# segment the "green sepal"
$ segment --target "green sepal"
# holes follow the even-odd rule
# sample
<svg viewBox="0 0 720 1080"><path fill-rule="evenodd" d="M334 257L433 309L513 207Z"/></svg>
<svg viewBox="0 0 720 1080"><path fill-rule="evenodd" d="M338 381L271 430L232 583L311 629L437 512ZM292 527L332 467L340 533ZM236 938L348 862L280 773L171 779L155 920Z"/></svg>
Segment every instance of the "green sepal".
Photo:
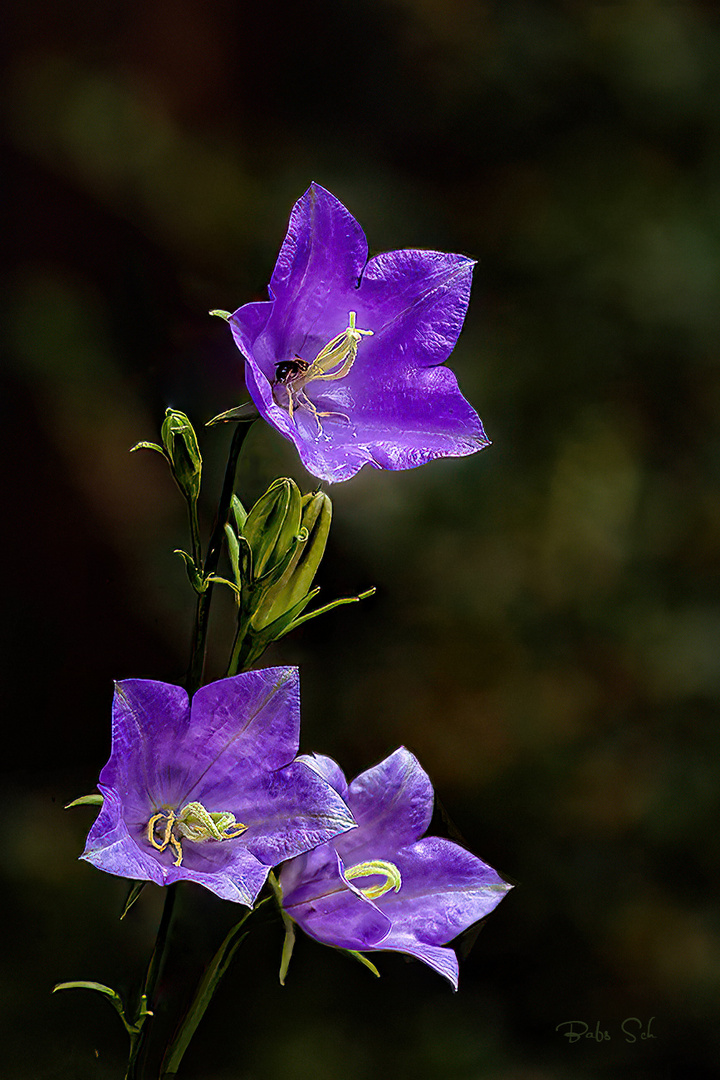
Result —
<svg viewBox="0 0 720 1080"><path fill-rule="evenodd" d="M171 465L173 475L179 487L189 502L196 503L200 492L202 468L202 459L195 431L187 415L181 411L168 408L161 429L161 438Z"/></svg>
<svg viewBox="0 0 720 1080"><path fill-rule="evenodd" d="M147 881L134 881L130 883L129 890L121 913L119 918L122 921L136 902L147 884Z"/></svg>
<svg viewBox="0 0 720 1080"><path fill-rule="evenodd" d="M357 596L338 599L327 604L309 613L302 615L294 620L282 633L283 634L295 629L304 623L318 616L326 613L340 606L361 601L375 594L376 588L374 586ZM283 635L277 635L275 639L279 636Z"/></svg>
<svg viewBox="0 0 720 1080"><path fill-rule="evenodd" d="M117 1011L128 1034L132 1036L137 1034L143 1025L147 1016L153 1016L152 1012L147 1009L147 1000L144 994L142 998L136 1019L133 1023L127 1020L124 1005L120 996L115 990L101 983L89 981L73 981L56 984L53 988L52 992L69 989L88 989L99 993L104 996Z"/></svg>
<svg viewBox="0 0 720 1080"><path fill-rule="evenodd" d="M294 605L271 623L263 625L258 631L257 635L267 637L268 644L282 636L290 630L296 618L300 616L306 607L320 592L320 587L315 587Z"/></svg>
<svg viewBox="0 0 720 1080"><path fill-rule="evenodd" d="M147 441L141 441L130 449L131 453L141 449L147 449L155 451L159 453L169 462L170 460L168 455L163 447L155 443Z"/></svg>
<svg viewBox="0 0 720 1080"><path fill-rule="evenodd" d="M207 421L205 426L209 427L219 424L233 421L250 423L259 418L260 414L252 401L249 401L215 416L211 420Z"/></svg>
<svg viewBox="0 0 720 1080"><path fill-rule="evenodd" d="M68 809L83 805L92 805L103 806L104 796L100 793L93 793L76 799L64 806L64 809Z"/></svg>
<svg viewBox="0 0 720 1080"><path fill-rule="evenodd" d="M173 553L179 555L184 561L188 578L195 592L201 595L206 592L212 577L204 577L190 554L182 549L175 549Z"/></svg>
<svg viewBox="0 0 720 1080"><path fill-rule="evenodd" d="M285 931L279 973L279 981L281 986L285 986L285 980L294 948L296 938L295 925L292 919L283 911L282 913Z"/></svg>
<svg viewBox="0 0 720 1080"><path fill-rule="evenodd" d="M274 872L270 871L268 881L271 887L285 930L279 974L280 985L285 986L285 980L293 951L296 938L295 925L294 921L285 910L282 903L282 888Z"/></svg>
<svg viewBox="0 0 720 1080"><path fill-rule="evenodd" d="M373 973L377 978L381 977L380 973L376 966L368 959L366 955L358 951L339 948L336 950L354 959L360 963Z"/></svg>
<svg viewBox="0 0 720 1080"><path fill-rule="evenodd" d="M231 317L231 313L220 309L214 309L209 311L209 315L219 317L226 321Z"/></svg>

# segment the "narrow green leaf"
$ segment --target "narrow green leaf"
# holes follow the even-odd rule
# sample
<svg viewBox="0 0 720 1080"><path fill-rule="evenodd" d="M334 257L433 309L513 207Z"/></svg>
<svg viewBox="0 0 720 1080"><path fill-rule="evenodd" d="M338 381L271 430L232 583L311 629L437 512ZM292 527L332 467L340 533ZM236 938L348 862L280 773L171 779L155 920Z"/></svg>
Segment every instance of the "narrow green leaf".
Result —
<svg viewBox="0 0 720 1080"><path fill-rule="evenodd" d="M279 982L283 987L285 984L285 980L292 955L296 938L295 927L294 923L286 913L282 910L283 921L285 928L285 935L283 945L279 975Z"/></svg>
<svg viewBox="0 0 720 1080"><path fill-rule="evenodd" d="M253 402L249 401L222 413L207 421L205 426L212 426L222 423L234 421L250 423L259 418L259 413Z"/></svg>
<svg viewBox="0 0 720 1080"><path fill-rule="evenodd" d="M142 1002L136 1023L130 1023L127 1019L124 1006L121 997L115 990L101 983L90 981L74 981L56 984L53 988L52 992L69 989L88 989L99 993L105 997L117 1012L128 1034L132 1036L138 1031L147 1016L153 1014L146 1009L146 1002Z"/></svg>
<svg viewBox="0 0 720 1080"><path fill-rule="evenodd" d="M82 981L73 981L56 984L53 988L52 992L54 993L60 990L79 988L93 990L107 996L112 999L114 1003L119 1003L122 1009L122 1001L118 993L111 988L95 981Z"/></svg>
<svg viewBox="0 0 720 1080"><path fill-rule="evenodd" d="M241 594L241 590L231 581L218 575L212 574L206 580L207 583L219 583L228 586L235 594L239 601Z"/></svg>
<svg viewBox="0 0 720 1080"><path fill-rule="evenodd" d="M284 909L282 899L282 888L274 872L270 871L268 878L268 882L272 890L275 901L285 929L279 976L280 985L284 986L286 977L296 938L295 923Z"/></svg>

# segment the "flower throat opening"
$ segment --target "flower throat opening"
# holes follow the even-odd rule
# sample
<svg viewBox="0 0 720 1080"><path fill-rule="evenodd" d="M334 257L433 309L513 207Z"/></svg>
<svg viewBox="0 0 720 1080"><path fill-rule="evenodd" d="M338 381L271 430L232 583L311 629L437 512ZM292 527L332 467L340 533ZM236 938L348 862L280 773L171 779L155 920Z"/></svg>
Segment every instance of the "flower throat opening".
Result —
<svg viewBox="0 0 720 1080"><path fill-rule="evenodd" d="M359 889L368 899L373 900L377 899L389 891L399 891L402 884L402 878L399 868L393 863L383 860L370 860L351 867L344 870L344 875L347 880L374 875L383 876L385 881L378 884Z"/></svg>
<svg viewBox="0 0 720 1080"><path fill-rule="evenodd" d="M346 329L328 342L311 363L299 357L278 362L272 387L274 401L288 411L291 420L296 409L304 407L311 412L318 426L318 434L322 433L321 417L339 416L350 422L347 414L331 411L319 411L307 395L305 388L309 382L318 381L340 380L346 376L354 364L362 336L373 336L373 331L356 328L356 312L350 312ZM276 387L283 387L285 400L277 400Z"/></svg>
<svg viewBox="0 0 720 1080"><path fill-rule="evenodd" d="M146 833L148 841L155 849L161 852L171 847L176 856L174 866L180 866L183 859L182 843L183 839L198 843L229 840L240 836L248 827L237 821L231 812L208 812L201 802L189 802L177 814L172 809L160 811L151 817L148 823Z"/></svg>

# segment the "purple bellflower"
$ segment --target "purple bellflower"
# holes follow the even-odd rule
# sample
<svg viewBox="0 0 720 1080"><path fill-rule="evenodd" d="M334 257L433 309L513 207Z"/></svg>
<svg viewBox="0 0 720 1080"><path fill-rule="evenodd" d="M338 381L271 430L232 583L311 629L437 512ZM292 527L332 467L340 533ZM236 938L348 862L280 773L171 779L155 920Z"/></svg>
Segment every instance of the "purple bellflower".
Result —
<svg viewBox="0 0 720 1080"><path fill-rule="evenodd" d="M190 700L183 688L155 681L129 679L116 685L113 708L111 757L101 772L98 786L103 796L102 809L90 831L82 858L108 873L165 885L182 879L197 882L225 899L252 906L273 865L310 849L355 825L343 800L319 774L296 756L298 748L300 716L298 670L290 666L245 673L204 686Z"/></svg>
<svg viewBox="0 0 720 1080"><path fill-rule="evenodd" d="M235 340L246 359L246 386L260 414L295 446L309 473L327 481L346 480L365 464L393 470L415 467L439 457L468 455L489 445L480 419L461 394L454 374L443 365L457 342L469 301L473 260L464 256L425 250L404 250L378 254L368 261L368 244L359 223L331 193L314 183L295 205L269 286L270 300L246 304L228 318Z"/></svg>
<svg viewBox="0 0 720 1080"><path fill-rule="evenodd" d="M511 887L488 865L452 841L436 837L421 837L429 825L433 808L433 788L427 775L410 751L400 748L379 764L357 777L349 786L336 763L323 755L305 758L347 802L359 827L284 864L280 876L284 911L312 937L325 944L360 952L386 950L411 954L445 976L457 990L459 965L453 948L445 947L451 939L490 912Z"/></svg>

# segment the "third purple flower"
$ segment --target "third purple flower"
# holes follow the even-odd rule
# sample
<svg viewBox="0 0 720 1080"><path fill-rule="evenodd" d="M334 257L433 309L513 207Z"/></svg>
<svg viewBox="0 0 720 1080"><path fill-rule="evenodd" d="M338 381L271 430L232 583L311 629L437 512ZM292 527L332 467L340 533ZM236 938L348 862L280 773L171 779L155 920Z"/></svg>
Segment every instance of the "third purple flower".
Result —
<svg viewBox="0 0 720 1080"><path fill-rule="evenodd" d="M387 252L368 259L367 240L358 222L331 193L314 183L295 205L270 283L270 300L243 305L228 318L236 342L246 359L246 385L260 414L296 446L304 466L315 476L330 481L346 480L367 463L379 469L408 469L439 457L471 455L489 444L479 417L459 391L455 376L444 364L456 343L467 310L474 262L465 256L416 249Z"/></svg>
<svg viewBox="0 0 720 1080"><path fill-rule="evenodd" d="M285 863L280 874L284 910L311 936L328 945L361 952L385 950L411 954L445 976L456 990L458 981L458 962L455 952L446 943L493 910L511 887L488 865L457 844L440 837L422 837L430 822L434 798L431 782L413 754L402 748L348 784L334 760L321 756L303 758L343 796L359 827Z"/></svg>

